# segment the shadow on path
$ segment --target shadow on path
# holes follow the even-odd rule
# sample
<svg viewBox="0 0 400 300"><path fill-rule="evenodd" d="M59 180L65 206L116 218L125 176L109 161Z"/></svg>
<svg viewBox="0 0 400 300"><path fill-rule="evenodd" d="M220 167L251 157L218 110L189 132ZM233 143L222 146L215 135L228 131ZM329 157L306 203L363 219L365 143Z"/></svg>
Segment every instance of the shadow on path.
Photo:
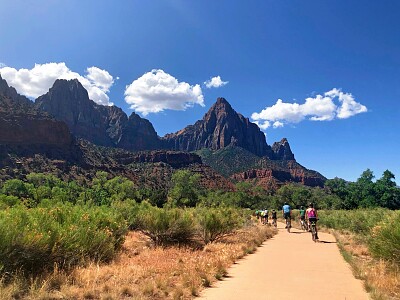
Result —
<svg viewBox="0 0 400 300"><path fill-rule="evenodd" d="M318 240L318 243L326 243L324 244L338 243L335 241L330 241Z"/></svg>

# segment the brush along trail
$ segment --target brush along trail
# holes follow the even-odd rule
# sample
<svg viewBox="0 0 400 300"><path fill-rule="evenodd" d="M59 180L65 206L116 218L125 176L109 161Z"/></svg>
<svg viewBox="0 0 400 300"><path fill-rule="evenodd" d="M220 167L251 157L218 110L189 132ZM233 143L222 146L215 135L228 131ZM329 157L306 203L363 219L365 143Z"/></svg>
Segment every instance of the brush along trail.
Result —
<svg viewBox="0 0 400 300"><path fill-rule="evenodd" d="M271 239L265 242L258 248L256 253L248 256L238 262L228 270L228 276L208 289L204 290L200 298L209 300L226 299L232 300L237 299L305 299L309 300L318 299L336 299L357 300L370 299L361 281L354 278L349 265L345 262L338 249L335 238L330 234L319 232L319 242L313 243L310 232L304 232L298 229L292 228L291 233L287 232L283 223L278 223L278 234Z"/></svg>

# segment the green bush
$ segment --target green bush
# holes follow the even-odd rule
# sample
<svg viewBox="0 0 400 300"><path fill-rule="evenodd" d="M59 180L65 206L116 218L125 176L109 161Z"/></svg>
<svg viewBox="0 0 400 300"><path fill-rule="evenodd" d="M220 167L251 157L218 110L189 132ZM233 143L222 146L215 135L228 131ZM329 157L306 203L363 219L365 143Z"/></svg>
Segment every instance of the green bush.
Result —
<svg viewBox="0 0 400 300"><path fill-rule="evenodd" d="M146 210L151 205L146 202L141 202L143 203L139 204L134 200L128 199L124 201L115 201L111 203L111 207L116 213L120 215L126 220L128 227L130 230L134 230L139 228L139 224L138 215L141 209L142 210Z"/></svg>
<svg viewBox="0 0 400 300"><path fill-rule="evenodd" d="M195 212L195 217L198 229L198 233L201 238L206 244L217 240L233 232L243 226L245 222L245 215L240 213L239 209L231 208L210 208L198 207Z"/></svg>
<svg viewBox="0 0 400 300"><path fill-rule="evenodd" d="M160 208L142 205L138 213L137 220L137 228L151 238L156 245L166 245L174 243L186 243L191 242L195 234L195 229L193 217L191 213L188 209L170 208Z"/></svg>
<svg viewBox="0 0 400 300"><path fill-rule="evenodd" d="M0 209L3 209L14 206L21 203L21 202L18 197L14 196L9 196L2 194L0 194Z"/></svg>
<svg viewBox="0 0 400 300"><path fill-rule="evenodd" d="M51 269L56 264L62 267L67 267L83 263L88 260L108 261L113 258L122 245L126 232L126 224L122 216L111 213L109 209L100 207L88 208L63 204L51 207L40 207L29 209L23 206L17 206L0 212L0 267L1 271L9 272L22 271L27 274L37 273L45 269Z"/></svg>
<svg viewBox="0 0 400 300"><path fill-rule="evenodd" d="M367 235L370 233L370 229L383 220L389 216L393 214L393 211L381 208L377 208L375 209L362 209L352 210L318 211L319 220L319 224L320 224L329 228L343 230L348 230L357 233Z"/></svg>
<svg viewBox="0 0 400 300"><path fill-rule="evenodd" d="M393 262L400 266L400 211L396 211L392 216L387 218L376 226L371 230L371 237L369 240L369 248L371 252L374 256L378 258L382 258Z"/></svg>

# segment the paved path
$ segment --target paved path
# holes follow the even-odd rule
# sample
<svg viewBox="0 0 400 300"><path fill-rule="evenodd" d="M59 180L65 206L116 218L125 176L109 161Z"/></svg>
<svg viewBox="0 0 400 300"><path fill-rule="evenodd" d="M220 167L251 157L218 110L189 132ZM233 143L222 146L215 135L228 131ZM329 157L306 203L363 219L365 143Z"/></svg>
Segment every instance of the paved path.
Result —
<svg viewBox="0 0 400 300"><path fill-rule="evenodd" d="M199 299L218 300L273 299L282 300L286 299L307 300L319 299L328 300L332 299L361 300L370 298L363 288L362 282L355 279L349 266L342 257L337 247L335 239L331 234L319 233L320 243L313 243L310 233L294 229L289 234L284 228L284 224L278 223L279 233L272 239L265 242L258 248L256 253L248 256L237 263L228 271L228 278L203 291Z"/></svg>

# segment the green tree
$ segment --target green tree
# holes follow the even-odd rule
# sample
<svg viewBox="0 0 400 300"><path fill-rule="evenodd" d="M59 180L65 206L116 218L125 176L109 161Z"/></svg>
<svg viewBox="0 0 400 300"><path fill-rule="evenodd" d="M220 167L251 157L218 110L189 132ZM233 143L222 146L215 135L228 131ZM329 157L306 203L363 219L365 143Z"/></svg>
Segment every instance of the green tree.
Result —
<svg viewBox="0 0 400 300"><path fill-rule="evenodd" d="M391 172L389 170L385 170L381 178L376 181L375 188L376 195L378 202L381 207L385 207L391 209L400 209L400 189L396 185L395 179L395 175Z"/></svg>
<svg viewBox="0 0 400 300"><path fill-rule="evenodd" d="M194 174L187 170L177 170L172 176L171 183L172 181L172 187L169 191L168 196L170 200L170 204L173 206L184 207L192 207L196 205L198 201L199 197L199 186L200 174Z"/></svg>

